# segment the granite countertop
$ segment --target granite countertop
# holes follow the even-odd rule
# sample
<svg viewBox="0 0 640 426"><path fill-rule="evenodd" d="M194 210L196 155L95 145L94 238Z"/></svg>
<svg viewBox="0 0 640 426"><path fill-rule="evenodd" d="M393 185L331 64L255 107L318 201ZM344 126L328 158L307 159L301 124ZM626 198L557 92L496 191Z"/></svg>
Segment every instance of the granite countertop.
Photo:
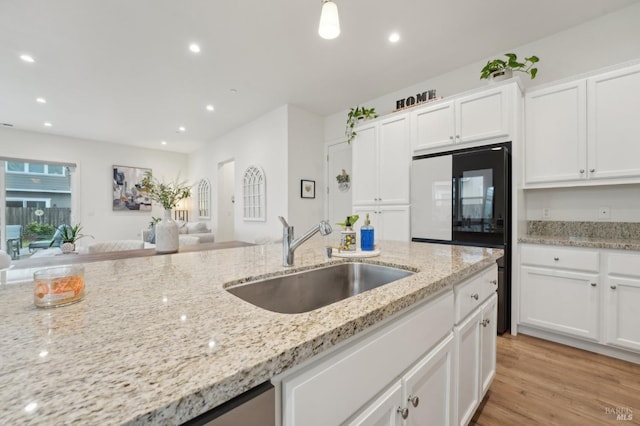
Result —
<svg viewBox="0 0 640 426"><path fill-rule="evenodd" d="M640 251L640 240L633 239L613 238L576 237L566 236L529 235L525 235L517 239L519 243L539 244L590 248L625 250L631 250Z"/></svg>
<svg viewBox="0 0 640 426"><path fill-rule="evenodd" d="M491 264L502 255L502 250L414 243L384 242L380 243L381 255L364 261L412 269L418 273L393 283L307 313L291 315L269 312L242 301L224 290L224 284L297 271L346 259L324 259L321 238L315 237L297 250L294 268L281 267L281 245L271 245L104 261L85 264L86 298L79 303L52 309L35 309L32 300L33 283L29 282L0 285L0 418L7 424L179 424L200 414L349 338L355 334L421 300L429 298Z"/></svg>

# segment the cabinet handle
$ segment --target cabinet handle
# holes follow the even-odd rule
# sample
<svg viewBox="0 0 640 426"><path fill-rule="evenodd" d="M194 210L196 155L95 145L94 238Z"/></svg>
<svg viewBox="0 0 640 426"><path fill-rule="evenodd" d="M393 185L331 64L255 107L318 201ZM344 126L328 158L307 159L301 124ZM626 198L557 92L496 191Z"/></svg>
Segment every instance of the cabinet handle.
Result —
<svg viewBox="0 0 640 426"><path fill-rule="evenodd" d="M613 290L614 290L618 287L616 285L612 285L609 287Z"/></svg>
<svg viewBox="0 0 640 426"><path fill-rule="evenodd" d="M559 261L559 257L554 257L553 260L555 261Z"/></svg>
<svg viewBox="0 0 640 426"><path fill-rule="evenodd" d="M487 326L490 322L490 320L488 319L484 319L486 320L483 320L481 324L482 324L483 327L487 327Z"/></svg>
<svg viewBox="0 0 640 426"><path fill-rule="evenodd" d="M408 401L414 406L412 407L416 407L419 405L419 401L420 401L418 396L409 396Z"/></svg>
<svg viewBox="0 0 640 426"><path fill-rule="evenodd" d="M584 174L585 170L583 169L581 169L579 170L580 174Z"/></svg>
<svg viewBox="0 0 640 426"><path fill-rule="evenodd" d="M402 417L402 418L406 420L408 417L409 413L409 409L407 408L398 407L397 411Z"/></svg>
<svg viewBox="0 0 640 426"><path fill-rule="evenodd" d="M593 173L597 170L593 169L588 170L591 172L589 173Z"/></svg>
<svg viewBox="0 0 640 426"><path fill-rule="evenodd" d="M479 295L476 293L475 293L471 295L471 298L475 299L477 301L479 299Z"/></svg>
<svg viewBox="0 0 640 426"><path fill-rule="evenodd" d="M589 284L593 287L596 287L597 285L597 283L593 282Z"/></svg>

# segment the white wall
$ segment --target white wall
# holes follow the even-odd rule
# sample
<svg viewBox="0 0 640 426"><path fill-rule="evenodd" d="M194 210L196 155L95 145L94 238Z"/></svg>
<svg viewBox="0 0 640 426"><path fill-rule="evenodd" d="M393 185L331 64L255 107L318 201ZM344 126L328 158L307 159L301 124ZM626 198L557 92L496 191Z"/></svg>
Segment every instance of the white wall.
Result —
<svg viewBox="0 0 640 426"><path fill-rule="evenodd" d="M526 220L582 221L601 221L598 214L600 207L609 207L611 217L608 221L619 222L640 222L640 185L619 185L615 186L607 186L572 188L529 190L525 191L526 197ZM549 218L543 218L543 212L545 208L549 209Z"/></svg>
<svg viewBox="0 0 640 426"><path fill-rule="evenodd" d="M158 217L162 215L162 208L154 205L152 213L130 212L113 212L112 207L112 166L117 165L150 168L155 176L162 180L172 181L180 174L181 180L187 178L187 155L133 147L111 143L79 139L11 129L0 129L0 156L29 160L49 160L59 162L73 163L77 165L78 186L76 194L80 203L79 210L74 212L74 220L82 224L84 233L94 236L95 240L128 239L140 239L142 229L147 227L152 215ZM85 245L95 241L87 238L79 241L79 245Z"/></svg>
<svg viewBox="0 0 640 426"><path fill-rule="evenodd" d="M227 161L231 159L235 160L235 239L250 242L266 237L274 239L282 237L282 226L276 216L286 216L288 211L287 152L287 106L285 105L254 120L213 141L208 142L205 147L189 155L189 175L191 180L196 181L204 177L208 177L212 185L212 219L210 224L213 230L217 232L217 207L218 191L217 172L219 163ZM242 215L242 176L249 165L261 166L266 176L266 222L252 222L244 221Z"/></svg>
<svg viewBox="0 0 640 426"><path fill-rule="evenodd" d="M539 73L535 80L530 80L526 75L520 74L525 88L543 84L617 64L640 58L640 4L637 3L626 8L526 45L509 49L521 58L534 54L540 57ZM448 97L469 90L486 85L488 81L479 79L480 71L487 60L502 56L505 52L500 51L482 61L474 62L448 73L408 86L404 89L387 94L371 100L363 100L359 103L368 107L375 107L380 114L386 114L395 109L395 101L431 89L436 89L438 96ZM348 109L328 116L325 120L325 140L330 141L344 137L344 128Z"/></svg>
<svg viewBox="0 0 640 426"><path fill-rule="evenodd" d="M298 236L307 229L316 224L324 218L325 185L324 178L324 167L326 163L324 159L323 118L289 104L288 129L289 129L288 142L289 205L287 220L290 224L295 226L295 232ZM300 179L315 181L315 199L301 199L300 184Z"/></svg>

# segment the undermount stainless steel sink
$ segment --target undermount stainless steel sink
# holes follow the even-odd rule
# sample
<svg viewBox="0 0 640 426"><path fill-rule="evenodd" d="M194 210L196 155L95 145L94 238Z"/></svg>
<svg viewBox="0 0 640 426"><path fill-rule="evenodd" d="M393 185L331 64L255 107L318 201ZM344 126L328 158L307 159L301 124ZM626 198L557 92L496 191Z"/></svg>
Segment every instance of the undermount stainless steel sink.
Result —
<svg viewBox="0 0 640 426"><path fill-rule="evenodd" d="M315 269L236 285L225 289L230 293L254 305L270 311L290 314L307 312L333 303L411 275L413 272L392 267L362 263L343 263Z"/></svg>

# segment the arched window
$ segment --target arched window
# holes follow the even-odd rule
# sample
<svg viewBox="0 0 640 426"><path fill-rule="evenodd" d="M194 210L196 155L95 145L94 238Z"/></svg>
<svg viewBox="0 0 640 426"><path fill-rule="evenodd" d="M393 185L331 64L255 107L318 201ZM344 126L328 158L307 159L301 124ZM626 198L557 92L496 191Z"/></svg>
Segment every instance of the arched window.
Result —
<svg viewBox="0 0 640 426"><path fill-rule="evenodd" d="M199 181L198 185L197 192L198 214L200 219L210 219L211 215L210 211L211 209L211 204L210 200L211 196L211 186L208 180L203 178Z"/></svg>
<svg viewBox="0 0 640 426"><path fill-rule="evenodd" d="M265 207L266 203L265 189L266 185L264 173L258 166L249 166L244 173L243 184L243 214L244 220L251 221L266 221Z"/></svg>

